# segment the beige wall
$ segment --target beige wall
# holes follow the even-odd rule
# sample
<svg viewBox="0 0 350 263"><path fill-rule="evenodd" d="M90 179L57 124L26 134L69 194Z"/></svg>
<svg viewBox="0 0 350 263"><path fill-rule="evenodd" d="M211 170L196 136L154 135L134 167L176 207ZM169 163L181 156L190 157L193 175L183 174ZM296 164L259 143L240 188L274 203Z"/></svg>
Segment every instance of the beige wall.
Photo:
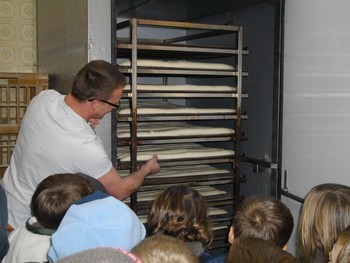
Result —
<svg viewBox="0 0 350 263"><path fill-rule="evenodd" d="M36 36L36 0L1 0L0 3L0 72L22 72L37 73L37 68Z"/></svg>

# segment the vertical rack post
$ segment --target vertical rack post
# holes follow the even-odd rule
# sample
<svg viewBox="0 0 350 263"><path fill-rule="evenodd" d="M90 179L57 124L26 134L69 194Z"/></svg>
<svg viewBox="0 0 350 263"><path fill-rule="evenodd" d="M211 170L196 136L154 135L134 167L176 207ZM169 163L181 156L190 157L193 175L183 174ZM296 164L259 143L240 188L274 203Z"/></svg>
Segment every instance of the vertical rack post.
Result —
<svg viewBox="0 0 350 263"><path fill-rule="evenodd" d="M241 144L241 138L242 140L241 131L241 120L242 110L241 106L242 102L242 63L243 55L242 51L243 41L243 31L242 33L243 28L239 27L237 39L237 48L238 52L237 59L237 92L236 109L237 117L235 131L235 163L234 180L235 184L234 186L235 190L234 194L235 198L236 205L240 199L240 166Z"/></svg>
<svg viewBox="0 0 350 263"><path fill-rule="evenodd" d="M138 30L137 23L137 19L131 19L131 40L132 44L131 61L132 70L131 79L131 133L131 172L134 172L138 170L137 163L137 36ZM131 206L132 210L137 211L137 194L136 192L131 195Z"/></svg>

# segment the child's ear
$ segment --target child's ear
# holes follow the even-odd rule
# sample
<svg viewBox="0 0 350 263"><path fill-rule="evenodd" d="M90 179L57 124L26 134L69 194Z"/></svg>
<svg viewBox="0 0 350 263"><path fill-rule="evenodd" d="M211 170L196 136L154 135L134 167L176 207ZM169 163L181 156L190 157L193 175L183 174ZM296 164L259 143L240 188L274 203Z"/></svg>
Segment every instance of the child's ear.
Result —
<svg viewBox="0 0 350 263"><path fill-rule="evenodd" d="M234 234L234 229L232 225L230 228L230 230L228 236L228 240L231 245L234 241L234 237L235 239Z"/></svg>

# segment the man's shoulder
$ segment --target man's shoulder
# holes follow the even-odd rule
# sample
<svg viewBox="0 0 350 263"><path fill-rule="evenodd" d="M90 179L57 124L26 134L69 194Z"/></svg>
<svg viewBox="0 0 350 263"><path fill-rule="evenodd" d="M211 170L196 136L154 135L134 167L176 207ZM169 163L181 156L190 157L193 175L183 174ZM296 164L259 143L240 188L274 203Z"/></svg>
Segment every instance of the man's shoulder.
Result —
<svg viewBox="0 0 350 263"><path fill-rule="evenodd" d="M39 105L48 103L51 104L53 100L54 101L60 100L58 99L63 96L64 96L57 91L55 90L50 89L48 90L44 90L40 92L32 99L30 105L28 106L35 105Z"/></svg>
<svg viewBox="0 0 350 263"><path fill-rule="evenodd" d="M62 94L57 91L53 89L46 89L48 90L44 90L40 92L39 92L37 96L40 97L59 97L63 96Z"/></svg>

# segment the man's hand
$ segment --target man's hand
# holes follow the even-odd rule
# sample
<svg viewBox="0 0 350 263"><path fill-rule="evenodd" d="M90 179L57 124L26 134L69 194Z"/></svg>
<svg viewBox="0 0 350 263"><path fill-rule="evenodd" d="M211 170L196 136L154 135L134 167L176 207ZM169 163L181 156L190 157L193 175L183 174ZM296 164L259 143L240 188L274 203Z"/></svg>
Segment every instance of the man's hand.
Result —
<svg viewBox="0 0 350 263"><path fill-rule="evenodd" d="M142 170L142 174L143 172L146 176L157 173L160 169L160 164L158 163L158 159L157 155L155 155L150 159L145 163L145 164L141 166L140 170Z"/></svg>
<svg viewBox="0 0 350 263"><path fill-rule="evenodd" d="M110 171L106 174L97 179L105 186L108 193L121 200L125 199L129 196L139 188L143 182L146 176L157 173L160 169L160 166L158 162L158 158L155 154L151 159L148 160L145 164L140 167L140 169L129 175L122 178L113 166Z"/></svg>

